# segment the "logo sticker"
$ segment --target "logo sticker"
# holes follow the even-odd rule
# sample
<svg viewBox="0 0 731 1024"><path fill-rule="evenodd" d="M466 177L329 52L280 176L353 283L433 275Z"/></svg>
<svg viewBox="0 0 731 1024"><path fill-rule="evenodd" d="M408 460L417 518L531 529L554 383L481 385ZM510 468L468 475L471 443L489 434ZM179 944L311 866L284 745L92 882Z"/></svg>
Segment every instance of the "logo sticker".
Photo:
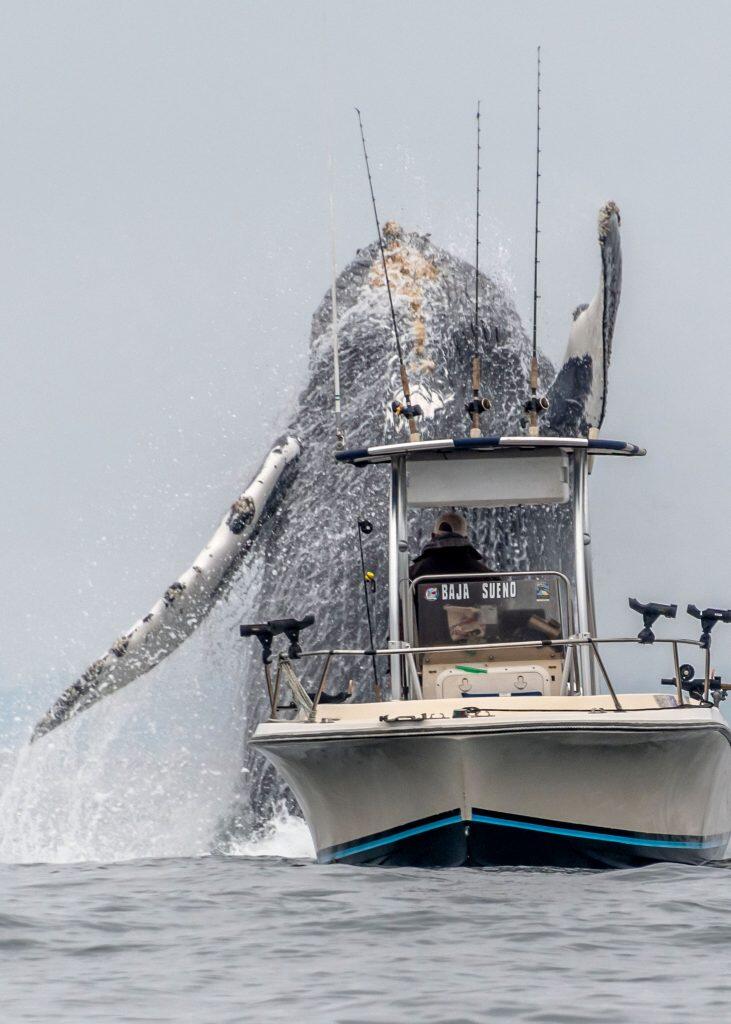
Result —
<svg viewBox="0 0 731 1024"><path fill-rule="evenodd" d="M551 598L550 589L547 583L541 581L536 584L536 600L539 602L545 602L550 601Z"/></svg>
<svg viewBox="0 0 731 1024"><path fill-rule="evenodd" d="M437 601L439 596L438 586L431 586L426 588L424 595L426 600L431 601Z"/></svg>

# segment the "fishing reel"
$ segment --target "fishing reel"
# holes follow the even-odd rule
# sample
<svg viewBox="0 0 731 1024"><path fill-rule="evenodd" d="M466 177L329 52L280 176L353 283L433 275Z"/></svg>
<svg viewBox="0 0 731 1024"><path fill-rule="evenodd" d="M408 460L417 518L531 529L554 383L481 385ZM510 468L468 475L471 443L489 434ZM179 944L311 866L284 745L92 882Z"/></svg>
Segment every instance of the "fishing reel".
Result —
<svg viewBox="0 0 731 1024"><path fill-rule="evenodd" d="M361 564L363 575L363 579L366 589L372 593L375 593L376 585L376 574L371 570L366 570L363 555L363 551L361 535L369 536L373 531L373 525L368 519L358 519L359 539L359 544L361 555Z"/></svg>
<svg viewBox="0 0 731 1024"><path fill-rule="evenodd" d="M471 415L479 415L490 410L492 405L488 398L473 398L470 402L465 404L465 411Z"/></svg>
<svg viewBox="0 0 731 1024"><path fill-rule="evenodd" d="M538 417L548 410L549 406L549 402L548 397L533 395L524 403L523 410L526 415L521 421L522 426L537 424Z"/></svg>
<svg viewBox="0 0 731 1024"><path fill-rule="evenodd" d="M549 402L546 396L538 396L539 378L539 366L535 346L535 327L534 329L534 351L531 359L529 380L530 396L523 406L525 416L521 421L522 428L528 426L530 435L536 436L538 432L538 419L549 407Z"/></svg>
<svg viewBox="0 0 731 1024"><path fill-rule="evenodd" d="M482 437L482 430L480 426L480 416L485 412L489 411L491 407L491 401L487 398L474 397L471 401L465 404L465 410L470 417L471 422L470 433L470 437Z"/></svg>
<svg viewBox="0 0 731 1024"><path fill-rule="evenodd" d="M536 396L531 396L524 404L524 412L530 415L531 414L540 415L549 409L549 402L548 398L544 396L540 397Z"/></svg>
<svg viewBox="0 0 731 1024"><path fill-rule="evenodd" d="M709 679L709 692L713 695L711 701L707 701L704 696L705 680L696 678L694 666L688 664L679 665L679 673L681 688L693 699L707 706L718 706L719 703L727 698L727 691L731 688L731 684L723 683L721 677L716 675ZM672 686L677 686L675 678L661 678L661 685Z"/></svg>
<svg viewBox="0 0 731 1024"><path fill-rule="evenodd" d="M656 640L652 627L659 617L675 618L677 613L677 604L667 605L656 603L641 604L636 598L629 598L629 607L643 616L644 627L638 635L638 641L642 644L652 644Z"/></svg>
<svg viewBox="0 0 731 1024"><path fill-rule="evenodd" d="M423 409L418 405L413 405L407 404L394 400L391 404L391 410L396 417L403 417L410 421L423 415Z"/></svg>
<svg viewBox="0 0 731 1024"><path fill-rule="evenodd" d="M479 353L473 352L471 363L471 379L472 397L470 401L465 404L465 410L470 417L471 422L470 437L480 437L482 433L480 425L480 416L491 409L491 403L488 398L480 396L481 376L481 361ZM485 332L486 340L489 335Z"/></svg>
<svg viewBox="0 0 731 1024"><path fill-rule="evenodd" d="M409 402L401 402L394 400L391 404L391 409L396 420L402 419L406 420L409 432L409 436L411 443L421 441L421 436L416 419L424 414L420 406Z"/></svg>

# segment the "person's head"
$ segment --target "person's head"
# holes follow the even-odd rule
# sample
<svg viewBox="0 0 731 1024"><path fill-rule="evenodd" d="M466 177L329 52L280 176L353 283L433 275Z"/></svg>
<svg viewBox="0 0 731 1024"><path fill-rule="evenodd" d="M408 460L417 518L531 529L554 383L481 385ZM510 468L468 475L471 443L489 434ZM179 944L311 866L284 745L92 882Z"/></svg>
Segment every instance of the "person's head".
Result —
<svg viewBox="0 0 731 1024"><path fill-rule="evenodd" d="M451 537L458 537L467 539L468 535L468 530L466 520L461 514L454 512L444 512L437 517L434 524L433 537L441 539Z"/></svg>

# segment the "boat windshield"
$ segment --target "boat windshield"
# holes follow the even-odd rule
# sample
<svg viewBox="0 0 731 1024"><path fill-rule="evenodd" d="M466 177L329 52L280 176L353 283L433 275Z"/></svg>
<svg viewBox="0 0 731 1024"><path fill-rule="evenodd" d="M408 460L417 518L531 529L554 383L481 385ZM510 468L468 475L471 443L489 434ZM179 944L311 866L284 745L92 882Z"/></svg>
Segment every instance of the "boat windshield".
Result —
<svg viewBox="0 0 731 1024"><path fill-rule="evenodd" d="M567 594L565 577L557 573L520 573L493 575L420 577L414 585L419 643L424 646L467 646L471 643L496 643L554 639L566 635L569 624L566 620Z"/></svg>

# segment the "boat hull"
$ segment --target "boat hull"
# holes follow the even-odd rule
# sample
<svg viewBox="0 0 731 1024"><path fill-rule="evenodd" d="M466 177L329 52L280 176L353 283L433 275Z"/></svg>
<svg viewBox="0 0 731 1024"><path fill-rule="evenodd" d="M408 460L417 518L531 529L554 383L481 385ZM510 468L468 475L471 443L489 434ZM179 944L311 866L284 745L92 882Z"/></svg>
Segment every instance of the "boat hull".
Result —
<svg viewBox="0 0 731 1024"><path fill-rule="evenodd" d="M530 829L526 828L527 819L491 814L476 810L472 819L465 820L457 813L410 823L409 828L362 837L357 842L320 850L317 859L322 863L338 862L356 865L411 867L478 867L515 866L594 869L635 867L661 861L698 864L723 859L728 843L728 833L715 836L643 835L639 833L590 829L577 823L572 829L567 822L531 818Z"/></svg>
<svg viewBox="0 0 731 1024"><path fill-rule="evenodd" d="M563 867L625 867L660 861L699 863L724 858L731 833L731 748L728 730L721 721L681 724L630 722L600 724L586 720L548 725L497 723L455 726L450 723L369 730L369 735L257 736L256 744L279 769L297 796L306 818L321 862L428 867L515 865Z"/></svg>

